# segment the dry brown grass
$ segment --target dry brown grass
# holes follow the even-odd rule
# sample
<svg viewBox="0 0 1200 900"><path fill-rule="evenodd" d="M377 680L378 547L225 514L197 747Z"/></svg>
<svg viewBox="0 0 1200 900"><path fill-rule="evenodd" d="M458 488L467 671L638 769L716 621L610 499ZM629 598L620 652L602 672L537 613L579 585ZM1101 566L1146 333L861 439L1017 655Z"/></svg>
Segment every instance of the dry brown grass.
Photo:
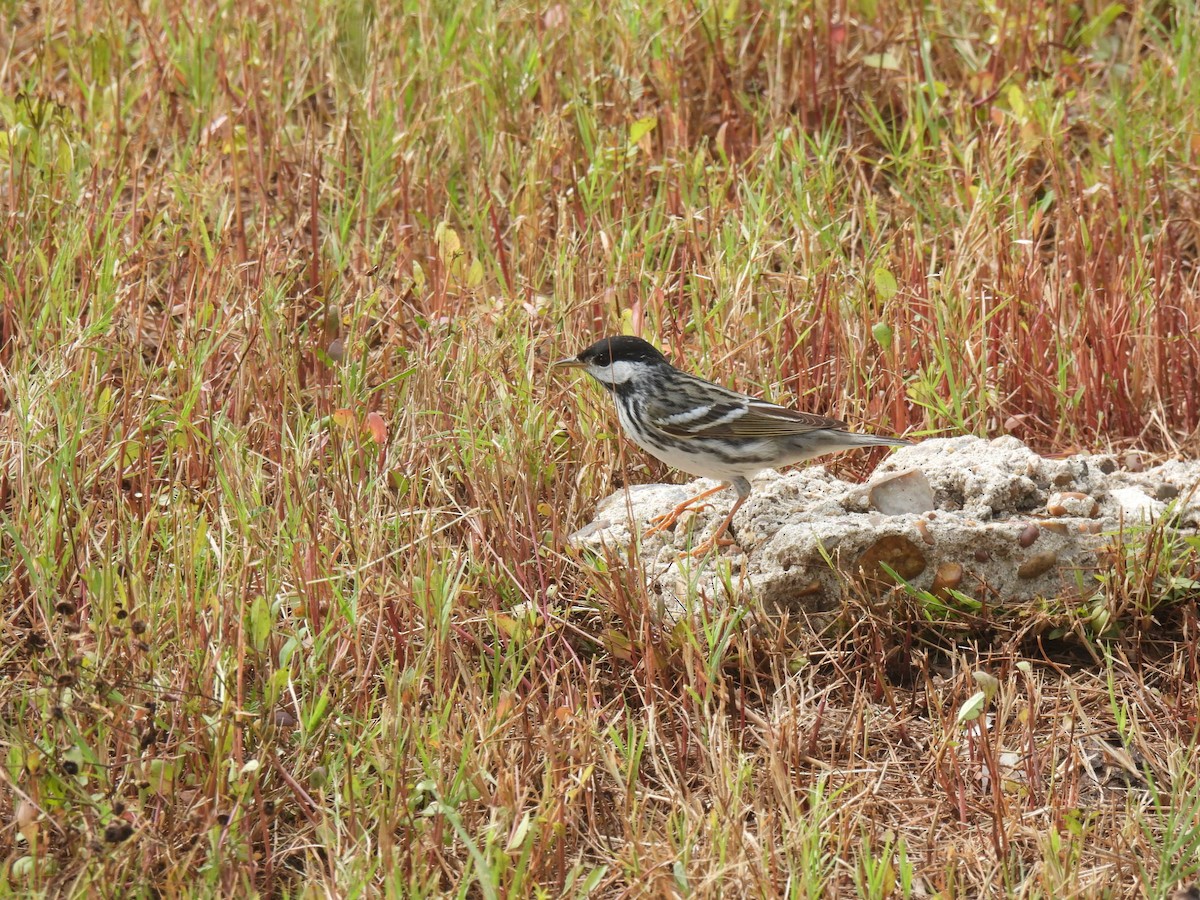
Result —
<svg viewBox="0 0 1200 900"><path fill-rule="evenodd" d="M8 0L0 33L0 572L3 576L4 891L75 895L416 895L1165 897L1198 870L1196 536L1136 540L1106 583L1040 605L932 620L914 598L848 596L833 630L775 621L740 594L670 628L655 619L635 563L579 560L564 538L614 486L667 475L617 440L600 402L544 380L544 361L621 327L644 332L692 367L798 404L916 433L1015 433L1045 452L1097 446L1194 453L1200 431L1195 11L1165 4L693 5L270 3L37 4ZM983 672L997 680L983 718L959 722Z"/></svg>

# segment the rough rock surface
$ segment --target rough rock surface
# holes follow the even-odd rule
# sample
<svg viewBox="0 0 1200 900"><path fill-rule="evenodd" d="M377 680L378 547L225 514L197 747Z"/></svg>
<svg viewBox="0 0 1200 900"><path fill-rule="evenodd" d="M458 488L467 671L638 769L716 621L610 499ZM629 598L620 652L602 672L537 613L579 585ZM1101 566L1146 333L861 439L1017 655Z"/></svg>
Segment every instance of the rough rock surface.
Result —
<svg viewBox="0 0 1200 900"><path fill-rule="evenodd" d="M990 441L970 436L928 440L896 451L880 465L867 485L836 480L818 465L781 474L767 470L754 479L754 491L733 522L738 544L695 561L679 555L714 529L735 500L731 490L715 496L711 505L681 519L674 529L642 540L639 554L665 615L677 614L697 593L712 597L748 589L758 594L768 608L810 613L833 609L850 580L875 593L894 587L892 570L915 587L945 597L953 589L991 604L1083 593L1106 568L1111 549L1172 509L1171 527L1192 532L1200 525L1200 461L1171 461L1153 467L1129 466L1128 459L1105 455L1051 459L1038 456L1010 435ZM599 504L594 522L572 536L572 544L582 549L630 549L649 520L714 483L703 479L688 485L644 485L614 494Z"/></svg>

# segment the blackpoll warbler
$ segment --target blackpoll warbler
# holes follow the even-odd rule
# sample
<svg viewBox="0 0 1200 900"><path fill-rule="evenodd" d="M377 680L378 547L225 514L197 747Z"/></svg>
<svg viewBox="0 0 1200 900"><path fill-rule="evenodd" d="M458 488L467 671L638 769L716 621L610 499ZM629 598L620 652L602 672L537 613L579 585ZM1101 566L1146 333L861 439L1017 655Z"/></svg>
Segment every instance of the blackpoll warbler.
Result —
<svg viewBox="0 0 1200 900"><path fill-rule="evenodd" d="M691 552L700 555L716 545L751 492L750 476L763 469L783 466L829 453L858 447L911 444L900 438L851 433L842 421L789 409L721 387L673 367L657 349L644 340L630 336L613 336L599 340L575 356L552 363L553 367L583 368L613 395L621 427L634 442L660 461L691 474L719 480L721 484L696 496L656 520L648 535L672 526L685 510L730 485L739 495L730 512L711 537Z"/></svg>

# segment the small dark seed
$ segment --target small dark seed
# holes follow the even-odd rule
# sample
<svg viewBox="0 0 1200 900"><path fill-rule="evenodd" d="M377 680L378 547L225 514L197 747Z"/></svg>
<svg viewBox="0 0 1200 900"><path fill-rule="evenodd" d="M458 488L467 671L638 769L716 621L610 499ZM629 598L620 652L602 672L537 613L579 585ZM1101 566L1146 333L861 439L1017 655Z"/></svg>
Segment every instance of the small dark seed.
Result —
<svg viewBox="0 0 1200 900"><path fill-rule="evenodd" d="M1023 529L1018 538L1019 545L1023 548L1027 548L1036 542L1041 533L1038 525L1034 523L1030 523Z"/></svg>
<svg viewBox="0 0 1200 900"><path fill-rule="evenodd" d="M278 727L290 727L297 724L297 719L289 711L282 709L277 709L272 712L272 724Z"/></svg>
<svg viewBox="0 0 1200 900"><path fill-rule="evenodd" d="M62 763L62 771L69 776L73 776L78 774L78 764L72 760L64 760Z"/></svg>
<svg viewBox="0 0 1200 900"><path fill-rule="evenodd" d="M109 822L105 829L104 836L105 841L109 843L120 843L132 836L133 830L132 826L128 822L120 821Z"/></svg>
<svg viewBox="0 0 1200 900"><path fill-rule="evenodd" d="M61 615L73 615L76 611L77 608L74 602L66 599L59 601L55 607L55 611Z"/></svg>
<svg viewBox="0 0 1200 900"><path fill-rule="evenodd" d="M134 620L131 624L131 628L135 634L141 635L147 630L147 626L145 622L141 620Z"/></svg>

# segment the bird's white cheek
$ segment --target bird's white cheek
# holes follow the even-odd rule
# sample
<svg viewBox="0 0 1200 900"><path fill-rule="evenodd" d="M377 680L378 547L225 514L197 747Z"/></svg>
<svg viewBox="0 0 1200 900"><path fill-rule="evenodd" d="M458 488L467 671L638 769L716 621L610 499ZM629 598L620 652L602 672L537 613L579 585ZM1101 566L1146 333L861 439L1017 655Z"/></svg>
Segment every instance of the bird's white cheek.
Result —
<svg viewBox="0 0 1200 900"><path fill-rule="evenodd" d="M592 366L588 369L592 375L602 382L615 385L626 383L637 376L639 368L638 364L625 361L616 361L605 367Z"/></svg>

